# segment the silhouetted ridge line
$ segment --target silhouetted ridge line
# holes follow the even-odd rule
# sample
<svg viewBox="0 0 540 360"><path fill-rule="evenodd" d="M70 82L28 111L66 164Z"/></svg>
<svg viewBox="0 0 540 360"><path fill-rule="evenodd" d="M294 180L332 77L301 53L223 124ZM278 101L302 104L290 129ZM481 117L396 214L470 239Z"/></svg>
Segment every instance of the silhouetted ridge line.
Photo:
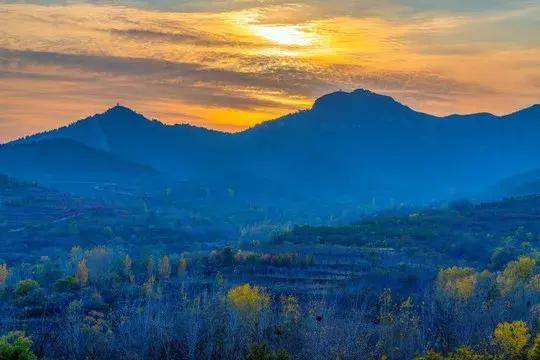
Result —
<svg viewBox="0 0 540 360"><path fill-rule="evenodd" d="M169 125L150 120L128 108L119 106L59 129L27 138L21 142L66 138L132 163L147 166L172 179L186 181L210 188L229 187L248 198L267 196L271 200L297 197L332 202L344 200L370 204L375 197L378 203L414 202L419 203L476 193L510 176L540 168L540 107L534 106L503 117L488 114L456 115L445 118L418 112L386 96L362 89L349 92L340 91L319 97L311 109L291 114L235 134L223 133L185 125ZM59 152L71 150L65 143L54 148ZM83 161L84 154L80 152L78 161ZM9 155L16 157L21 148ZM31 174L39 179L40 172ZM29 155L21 160L31 161Z"/></svg>
<svg viewBox="0 0 540 360"><path fill-rule="evenodd" d="M392 97L375 93L365 89L358 89L351 92L339 91L319 97L313 104L312 111L335 112L341 112L354 110L356 112L364 111L368 113L374 111L410 110L409 108L393 99Z"/></svg>

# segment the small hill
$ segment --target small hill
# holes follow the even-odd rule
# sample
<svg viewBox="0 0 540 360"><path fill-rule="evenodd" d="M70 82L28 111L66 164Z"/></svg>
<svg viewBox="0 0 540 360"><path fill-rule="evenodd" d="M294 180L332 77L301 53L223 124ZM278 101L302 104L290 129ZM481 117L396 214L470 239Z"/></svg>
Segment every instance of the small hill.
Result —
<svg viewBox="0 0 540 360"><path fill-rule="evenodd" d="M73 244L73 236L69 234L61 234L57 232L58 227L67 229L70 223L90 214L97 216L106 214L111 211L98 202L73 196L63 192L50 189L31 182L27 182L0 174L0 240L0 259L10 262L15 261L27 261L31 258L36 259L46 254L52 257L63 249L69 249Z"/></svg>
<svg viewBox="0 0 540 360"><path fill-rule="evenodd" d="M516 196L523 196L536 194L540 194L540 168L527 172L514 175L507 178L502 181L495 186L493 191L496 195L509 197Z"/></svg>
<svg viewBox="0 0 540 360"><path fill-rule="evenodd" d="M131 182L154 175L156 171L147 166L137 164L110 154L68 139L52 139L14 143L0 146L0 172L23 179L31 181L38 181L44 184L62 182Z"/></svg>
<svg viewBox="0 0 540 360"><path fill-rule="evenodd" d="M70 139L98 150L104 151L136 163L144 164L161 171L179 175L186 179L193 177L194 172L205 167L210 155L225 135L219 132L188 125L167 125L155 120L150 120L128 108L118 105L102 113L75 122L65 127L32 136L19 140L19 142L34 142L46 139Z"/></svg>
<svg viewBox="0 0 540 360"><path fill-rule="evenodd" d="M348 225L340 226L297 226L292 230L274 238L274 242L283 246L287 244L317 244L321 246L342 246L355 248L382 249L393 252L397 251L403 254L404 259L416 258L418 262L427 261L442 265L462 263L483 268L487 266L493 269L498 269L521 254L530 253L531 249L540 250L540 238L536 236L540 231L540 195L511 198L498 201L475 204L464 201L451 202L447 208L424 208L403 212L387 211Z"/></svg>

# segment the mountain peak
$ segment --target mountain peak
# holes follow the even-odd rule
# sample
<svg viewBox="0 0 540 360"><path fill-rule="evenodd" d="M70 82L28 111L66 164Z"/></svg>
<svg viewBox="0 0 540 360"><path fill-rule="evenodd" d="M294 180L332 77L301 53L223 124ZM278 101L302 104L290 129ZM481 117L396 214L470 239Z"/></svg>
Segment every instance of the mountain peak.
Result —
<svg viewBox="0 0 540 360"><path fill-rule="evenodd" d="M125 124L125 126L131 126L135 124L141 124L150 123L151 121L142 115L131 109L118 103L117 105L111 108L100 114L97 114L90 118L90 120L94 119L98 122L104 124L104 123L113 124Z"/></svg>
<svg viewBox="0 0 540 360"><path fill-rule="evenodd" d="M140 114L129 108L119 104L121 103L117 103L116 105L110 108L103 113L104 114L117 115L133 115L140 116Z"/></svg>
<svg viewBox="0 0 540 360"><path fill-rule="evenodd" d="M322 96L315 101L312 110L319 112L343 113L360 112L368 113L373 112L384 112L408 109L407 107L399 103L389 96L379 94L363 88L359 88L351 92L341 91L343 90L338 91Z"/></svg>

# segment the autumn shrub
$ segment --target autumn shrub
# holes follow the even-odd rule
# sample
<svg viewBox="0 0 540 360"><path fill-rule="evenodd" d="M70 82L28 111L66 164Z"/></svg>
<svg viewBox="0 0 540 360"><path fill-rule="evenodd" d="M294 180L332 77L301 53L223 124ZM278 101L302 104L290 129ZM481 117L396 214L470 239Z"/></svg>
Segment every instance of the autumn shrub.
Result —
<svg viewBox="0 0 540 360"><path fill-rule="evenodd" d="M240 312L246 314L255 314L270 304L270 297L264 290L258 287L253 287L247 283L230 289L227 295L227 299L234 308Z"/></svg>
<svg viewBox="0 0 540 360"><path fill-rule="evenodd" d="M86 264L86 260L83 259L78 263L75 277L80 285L81 286L86 286L88 282L89 276L89 272L88 268Z"/></svg>
<svg viewBox="0 0 540 360"><path fill-rule="evenodd" d="M9 270L6 264L0 264L0 287L2 287L5 283L9 275Z"/></svg>
<svg viewBox="0 0 540 360"><path fill-rule="evenodd" d="M76 277L70 276L69 276L59 279L55 282L55 287L56 291L61 292L69 292L78 290L80 287L80 285Z"/></svg>
<svg viewBox="0 0 540 360"><path fill-rule="evenodd" d="M291 358L286 351L282 350L278 351L277 353L273 352L270 348L265 342L261 344L252 346L249 353L246 358L246 360L287 360Z"/></svg>
<svg viewBox="0 0 540 360"><path fill-rule="evenodd" d="M22 298L28 295L34 290L38 289L40 284L36 281L31 279L25 279L27 280L22 280L19 282L15 288L14 293L17 297Z"/></svg>
<svg viewBox="0 0 540 360"><path fill-rule="evenodd" d="M507 294L519 285L523 286L530 280L534 273L536 262L532 257L522 256L516 260L509 263L501 274L497 278L497 282L500 287L501 293Z"/></svg>
<svg viewBox="0 0 540 360"><path fill-rule="evenodd" d="M531 360L540 360L540 335L537 335L533 342L532 346L531 347L528 352L528 359Z"/></svg>
<svg viewBox="0 0 540 360"><path fill-rule="evenodd" d="M499 323L496 328L493 335L495 343L505 356L509 359L517 359L521 357L530 339L529 331L527 325L524 321L516 321L510 322Z"/></svg>
<svg viewBox="0 0 540 360"><path fill-rule="evenodd" d="M437 279L437 286L441 291L452 298L459 300L465 300L471 297L475 289L477 281L477 275L473 268L464 268L456 266L440 270Z"/></svg>

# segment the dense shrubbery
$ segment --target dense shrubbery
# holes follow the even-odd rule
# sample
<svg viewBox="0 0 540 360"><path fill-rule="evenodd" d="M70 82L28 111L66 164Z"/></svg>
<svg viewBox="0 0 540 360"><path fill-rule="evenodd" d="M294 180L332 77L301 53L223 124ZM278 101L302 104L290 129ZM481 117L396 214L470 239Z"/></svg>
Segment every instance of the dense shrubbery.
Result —
<svg viewBox="0 0 540 360"><path fill-rule="evenodd" d="M534 341L530 343L531 336L527 324L523 321L515 321L510 323L506 322L498 324L493 334L493 344L492 349L476 351L468 346L462 346L445 356L433 350L428 351L426 355L416 357L415 360L484 360L526 359L533 360L538 359L538 343L540 340L540 336L537 336Z"/></svg>
<svg viewBox="0 0 540 360"><path fill-rule="evenodd" d="M265 287L235 282L239 275L229 268L234 265L241 266L252 257L257 263L267 256L226 248L208 255L150 255L133 257L120 250L102 247L85 250L75 247L65 261L53 261L47 258L34 265L24 264L1 268L6 275L2 294L0 331L24 330L34 343L20 333L11 333L2 340L5 348L14 346L27 355L5 359L31 359L30 346L38 357L80 359L141 359L239 358L256 359L354 359L358 358L421 359L538 359L540 341L537 335L540 329L540 297L538 255L521 256L497 272L479 271L472 268L452 267L441 269L435 283L408 297L385 290L381 294L337 292L332 295L281 294L278 286ZM274 254L269 257L291 259L289 254ZM214 268L213 277L204 276L210 267ZM307 266L293 260L289 266Z"/></svg>
<svg viewBox="0 0 540 360"><path fill-rule="evenodd" d="M450 261L464 260L497 271L509 261L540 247L540 225L535 214L540 203L537 197L527 197L472 206L470 203L451 204L448 209L424 209L415 213L403 214L378 214L355 223L341 226L295 226L291 231L276 235L273 239L275 244L300 244L333 245L378 248L388 248L409 252L413 250L424 253L426 259L444 258Z"/></svg>
<svg viewBox="0 0 540 360"><path fill-rule="evenodd" d="M6 335L1 337L0 338L0 360L36 360L37 358L33 353L31 349L32 345L31 339L27 337L21 332L11 332Z"/></svg>
<svg viewBox="0 0 540 360"><path fill-rule="evenodd" d="M202 231L191 221L180 221L176 211L158 216L149 198L139 212L102 209L47 226L49 214L65 215L57 196L47 211L35 210L40 225L22 228L24 212L9 214L13 228L0 228L10 238L2 244L8 264L0 264L0 333L5 354L0 360L16 358L73 359L414 359L540 359L540 292L538 199L513 199L495 204L475 205L463 201L444 208L380 214L346 226L318 227L280 225L261 212L254 221L228 222L229 227L239 226L239 233L229 238L219 238L219 232ZM273 236L275 241L259 241L265 236ZM84 247L62 248L75 242Z"/></svg>

